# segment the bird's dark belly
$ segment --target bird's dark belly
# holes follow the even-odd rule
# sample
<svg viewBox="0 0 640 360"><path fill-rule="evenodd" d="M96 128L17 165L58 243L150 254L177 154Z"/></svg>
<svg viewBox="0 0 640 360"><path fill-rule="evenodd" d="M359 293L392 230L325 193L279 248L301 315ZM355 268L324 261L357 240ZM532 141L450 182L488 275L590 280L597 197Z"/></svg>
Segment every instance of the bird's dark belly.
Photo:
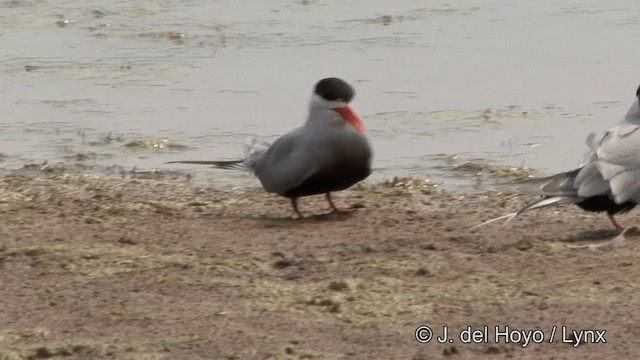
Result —
<svg viewBox="0 0 640 360"><path fill-rule="evenodd" d="M311 176L300 185L281 194L287 197L292 198L312 195L336 191L343 190L364 179L370 175L371 171L369 164L365 161L358 164L350 163L337 164L320 172Z"/></svg>
<svg viewBox="0 0 640 360"><path fill-rule="evenodd" d="M636 206L636 202L628 201L621 204L618 204L612 199L607 195L599 195L597 196L590 197L583 201L575 204L581 208L586 211L599 212L607 211L611 215L618 213L628 212Z"/></svg>

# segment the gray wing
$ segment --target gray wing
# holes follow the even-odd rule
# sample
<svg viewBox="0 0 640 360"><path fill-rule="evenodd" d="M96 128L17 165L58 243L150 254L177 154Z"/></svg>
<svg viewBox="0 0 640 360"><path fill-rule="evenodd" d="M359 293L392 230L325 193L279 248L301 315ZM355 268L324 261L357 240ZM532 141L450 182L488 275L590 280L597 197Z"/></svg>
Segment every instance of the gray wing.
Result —
<svg viewBox="0 0 640 360"><path fill-rule="evenodd" d="M314 144L306 139L301 129L296 129L279 138L262 154L254 160L253 169L266 191L282 194L287 191L300 185L318 170L318 159L316 159L316 153L312 147Z"/></svg>
<svg viewBox="0 0 640 360"><path fill-rule="evenodd" d="M581 160L580 169L573 182L573 186L577 191L577 195L584 198L604 194L610 191L609 183L603 177L596 165L599 142L596 138L596 134L592 132L588 136L586 140L587 150L584 154Z"/></svg>
<svg viewBox="0 0 640 360"><path fill-rule="evenodd" d="M629 124L623 124L610 129L600 142L597 152L597 156L596 165L604 180L608 181L616 202L621 203L632 200L640 203L640 130L640 126Z"/></svg>
<svg viewBox="0 0 640 360"><path fill-rule="evenodd" d="M577 190L576 195L581 198L587 198L593 196L601 195L610 193L610 185L608 181L604 179L601 173L597 167L597 162L594 161L586 164L580 169L573 182L573 187Z"/></svg>

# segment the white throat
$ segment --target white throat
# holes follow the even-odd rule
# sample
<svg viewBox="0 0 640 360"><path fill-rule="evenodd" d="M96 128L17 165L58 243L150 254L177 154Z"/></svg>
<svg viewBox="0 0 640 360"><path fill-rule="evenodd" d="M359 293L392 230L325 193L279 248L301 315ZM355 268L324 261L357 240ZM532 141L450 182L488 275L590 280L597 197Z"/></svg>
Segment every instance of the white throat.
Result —
<svg viewBox="0 0 640 360"><path fill-rule="evenodd" d="M344 122L343 118L333 109L345 107L347 105L345 102L337 101L328 101L315 94L311 98L308 118L305 124L305 127L310 128L327 128L339 125Z"/></svg>

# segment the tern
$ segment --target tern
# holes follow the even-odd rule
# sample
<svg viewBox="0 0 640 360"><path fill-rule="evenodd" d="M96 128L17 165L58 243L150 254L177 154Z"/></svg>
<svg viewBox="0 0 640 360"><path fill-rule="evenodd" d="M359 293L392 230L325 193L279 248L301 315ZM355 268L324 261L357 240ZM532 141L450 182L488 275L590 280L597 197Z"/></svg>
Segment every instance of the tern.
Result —
<svg viewBox="0 0 640 360"><path fill-rule="evenodd" d="M542 178L531 179L515 183L497 185L503 192L527 195L542 195L542 199L526 206L517 212L487 221L479 226L508 217L507 222L526 211L562 204L573 203L586 211L597 212L606 212L613 226L618 230L624 229L614 218L615 214L628 212L640 202L640 87L638 87L633 103L623 119L609 130L597 141L595 133L589 134L586 141L588 149L584 155L579 167L570 171Z"/></svg>
<svg viewBox="0 0 640 360"><path fill-rule="evenodd" d="M370 176L373 152L368 140L364 123L355 110L350 104L355 94L354 88L340 78L324 78L316 84L311 98L308 117L304 125L289 132L278 138L273 144L262 147L255 147L250 150L244 159L227 161L193 161L185 160L168 162L187 164L210 165L217 168L242 170L253 172L267 192L275 193L290 199L295 214L300 218L304 217L297 207L297 198L324 193L333 213L346 213L350 211L338 209L332 201L331 192L343 190Z"/></svg>

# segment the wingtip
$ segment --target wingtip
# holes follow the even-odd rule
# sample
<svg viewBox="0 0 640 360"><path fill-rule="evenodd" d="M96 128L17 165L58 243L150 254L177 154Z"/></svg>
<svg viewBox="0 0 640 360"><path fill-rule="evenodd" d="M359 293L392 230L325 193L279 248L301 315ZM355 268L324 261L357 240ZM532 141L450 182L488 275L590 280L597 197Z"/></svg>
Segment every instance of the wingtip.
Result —
<svg viewBox="0 0 640 360"><path fill-rule="evenodd" d="M501 220L505 218L508 218L506 222L502 225L504 226L519 214L518 212L513 212L515 213L511 213L495 218L491 219L480 224L475 225L469 229L471 230L476 229L494 222Z"/></svg>
<svg viewBox="0 0 640 360"><path fill-rule="evenodd" d="M190 161L192 160L181 160L177 161L173 161L165 162L165 164L184 164L199 165L212 166L216 168L231 170L235 170L252 171L252 170L244 164L245 160L218 161L198 160Z"/></svg>
<svg viewBox="0 0 640 360"><path fill-rule="evenodd" d="M237 161L218 161L198 160L180 160L176 161L173 161L165 162L165 164L175 163L184 164L205 165L212 165L217 166L221 164L229 164L241 162L241 160Z"/></svg>

